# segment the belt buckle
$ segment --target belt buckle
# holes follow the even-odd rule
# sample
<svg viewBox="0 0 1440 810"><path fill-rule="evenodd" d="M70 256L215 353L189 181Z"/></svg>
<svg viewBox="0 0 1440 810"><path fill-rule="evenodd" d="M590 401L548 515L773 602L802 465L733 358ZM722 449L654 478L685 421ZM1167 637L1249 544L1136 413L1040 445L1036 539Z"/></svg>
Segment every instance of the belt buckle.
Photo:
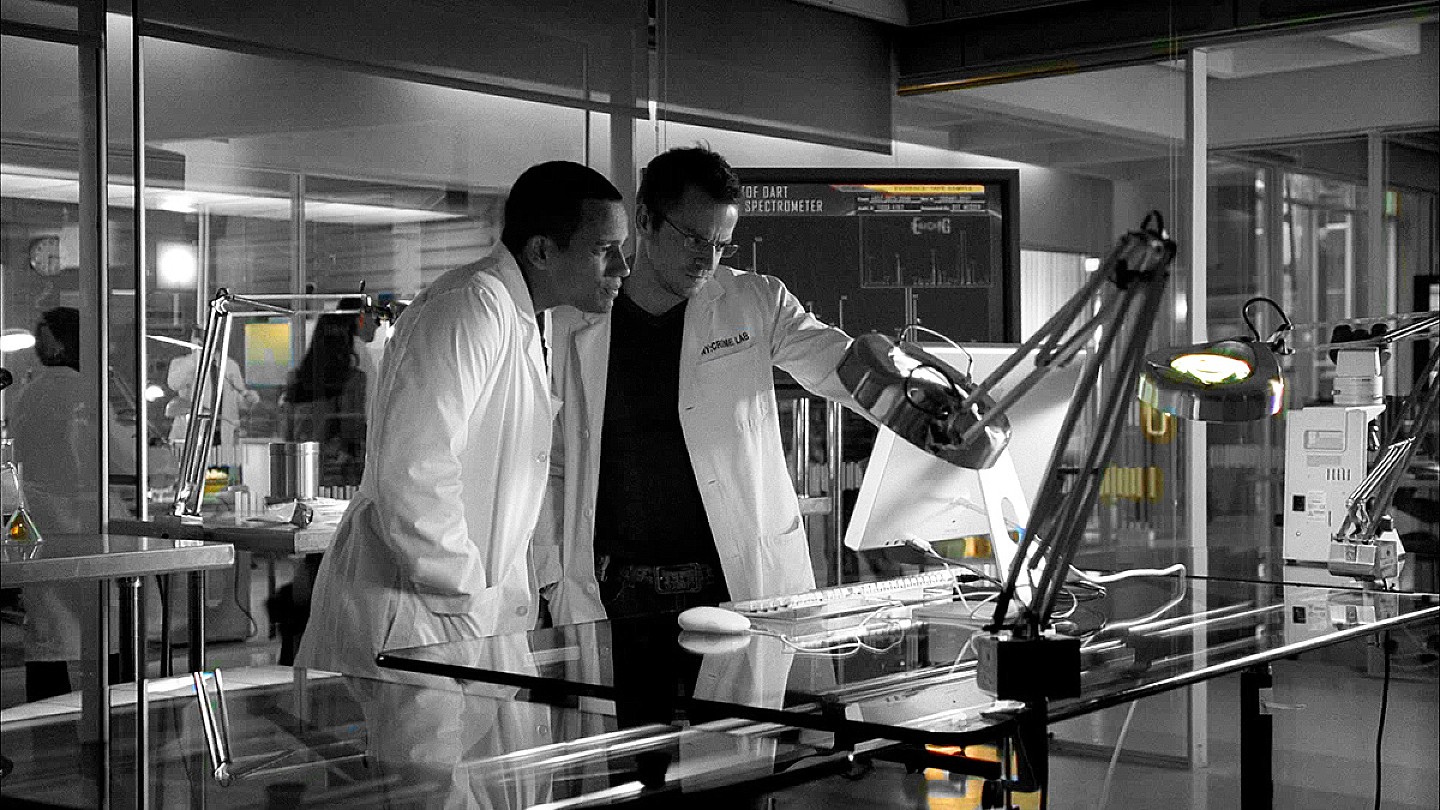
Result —
<svg viewBox="0 0 1440 810"><path fill-rule="evenodd" d="M657 594L667 595L699 592L703 586L700 566L695 564L671 566L656 566L655 571L654 589Z"/></svg>

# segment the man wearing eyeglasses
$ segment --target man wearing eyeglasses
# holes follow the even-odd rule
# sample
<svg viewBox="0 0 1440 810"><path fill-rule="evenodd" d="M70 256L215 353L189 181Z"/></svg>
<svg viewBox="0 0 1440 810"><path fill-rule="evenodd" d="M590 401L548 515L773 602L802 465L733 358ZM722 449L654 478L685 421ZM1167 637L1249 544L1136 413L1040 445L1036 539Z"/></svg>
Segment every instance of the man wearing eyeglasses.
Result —
<svg viewBox="0 0 1440 810"><path fill-rule="evenodd" d="M775 278L734 269L721 263L738 248L730 241L739 216L740 181L723 157L705 148L681 148L657 156L645 169L636 205L637 244L632 269L610 315L557 309L552 328L552 385L564 402L553 454L550 500L532 554L554 623L566 624L678 610L697 605L804 591L815 586L804 527L780 442L772 367L780 367L817 395L849 399L834 372L851 339L819 321Z"/></svg>

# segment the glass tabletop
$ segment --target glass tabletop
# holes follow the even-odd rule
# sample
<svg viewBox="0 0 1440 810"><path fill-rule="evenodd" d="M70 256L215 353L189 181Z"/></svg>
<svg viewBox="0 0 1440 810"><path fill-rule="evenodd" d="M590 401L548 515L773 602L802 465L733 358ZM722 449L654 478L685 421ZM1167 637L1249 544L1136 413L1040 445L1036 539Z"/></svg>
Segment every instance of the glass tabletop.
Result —
<svg viewBox="0 0 1440 810"><path fill-rule="evenodd" d="M736 717L917 744L966 745L1005 732L1025 706L995 699L977 687L972 639L983 627L983 598L969 598L941 604L885 607L813 621L769 621L757 617L749 634L722 637L679 630L673 615L613 620L385 652L378 659L382 667L527 688L537 693L612 699L622 723L668 722L678 713L697 718ZM1299 585L1172 577L1120 581L1100 589L1076 588L1058 605L1056 631L1082 639L1082 695L1050 703L1051 719L1074 716L1394 626L1440 618L1440 596Z"/></svg>
<svg viewBox="0 0 1440 810"><path fill-rule="evenodd" d="M800 772L819 776L842 769L844 754L832 753L829 736L733 719L680 727L657 725L617 728L614 717L459 691L453 682L434 688L389 684L385 696L355 687L348 678L310 671L303 690L296 690L289 666L226 667L224 674L226 728L216 735L225 740L233 782L223 784L213 776L216 765L202 730L191 677L161 678L149 682L153 807L251 808L277 806L279 789L287 807L393 808L398 807L485 807L494 810L520 810L548 801L557 806L609 806L644 797L660 807L713 798L705 806L745 806L723 800L727 791L763 792L768 785ZM7 721L0 735L14 768L0 785L0 807L26 801L46 806L104 806L102 786L80 744L81 710L71 695L30 704L30 711ZM442 705L472 722L469 735L437 735L435 725L415 724L413 740L372 726L366 700L397 700L420 711ZM133 713L120 712L109 747L114 781L103 784L111 795L131 795L134 776ZM128 704L115 686L116 705L133 705L133 685Z"/></svg>
<svg viewBox="0 0 1440 810"><path fill-rule="evenodd" d="M93 534L46 534L41 542L18 543L8 542L0 543L0 584L11 587L53 582L142 576L230 567L234 562L234 548L227 544L193 540L97 533Z"/></svg>

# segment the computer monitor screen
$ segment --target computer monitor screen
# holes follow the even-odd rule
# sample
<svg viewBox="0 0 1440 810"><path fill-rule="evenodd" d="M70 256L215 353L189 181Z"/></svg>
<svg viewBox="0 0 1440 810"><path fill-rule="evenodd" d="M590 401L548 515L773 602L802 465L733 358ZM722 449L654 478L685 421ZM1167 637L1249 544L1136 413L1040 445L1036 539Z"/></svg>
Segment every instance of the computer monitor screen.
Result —
<svg viewBox="0 0 1440 810"><path fill-rule="evenodd" d="M931 543L977 535L991 535L981 488L981 471L960 468L932 456L882 428L876 440L845 537L846 546L857 551L905 544L908 539ZM1064 367L1053 370L1006 411L1011 427L1011 440L995 471L986 473L1003 479L1004 465L1012 463L1027 510L1038 494L1085 362L1083 354ZM925 344L924 349L962 372L967 371L978 382L986 379L1017 347L1013 345L966 345L963 351L947 345ZM1028 359L1010 371L991 394L997 401L1033 368ZM998 558L1012 544L1009 538L990 537ZM1014 514L1005 516L1011 529L1019 521ZM997 560L1002 568L1009 566L1007 558Z"/></svg>
<svg viewBox="0 0 1440 810"><path fill-rule="evenodd" d="M946 168L916 169L798 168L738 168L742 187L739 221L731 239L742 248L727 264L777 277L821 319L856 335L872 330L888 333L916 320L960 342L1001 342L1019 339L1018 172L1012 169Z"/></svg>

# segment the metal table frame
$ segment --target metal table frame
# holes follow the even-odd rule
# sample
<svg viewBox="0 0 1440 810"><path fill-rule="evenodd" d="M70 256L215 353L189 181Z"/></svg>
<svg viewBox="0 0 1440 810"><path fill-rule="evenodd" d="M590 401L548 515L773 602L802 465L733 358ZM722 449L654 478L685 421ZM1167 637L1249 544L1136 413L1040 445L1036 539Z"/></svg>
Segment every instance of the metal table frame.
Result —
<svg viewBox="0 0 1440 810"><path fill-rule="evenodd" d="M205 653L204 630L204 572L234 565L234 549L228 544L99 534L95 535L50 535L38 549L60 550L70 541L92 539L107 549L94 553L9 560L0 566L0 587L21 587L40 584L85 581L98 582L98 625L86 638L95 644L96 675L93 684L87 684L83 727L94 730L102 747L99 772L101 803L109 792L109 766L108 755L110 704L108 662L109 590L112 580L122 588L121 607L129 635L129 653L134 663L133 678L135 685L136 806L145 810L150 804L149 777L150 769L148 697L146 687L145 577L186 572L190 582L188 610L190 617L189 659L192 671L204 670ZM108 550L113 538L133 542L136 547ZM149 542L170 543L149 549Z"/></svg>

